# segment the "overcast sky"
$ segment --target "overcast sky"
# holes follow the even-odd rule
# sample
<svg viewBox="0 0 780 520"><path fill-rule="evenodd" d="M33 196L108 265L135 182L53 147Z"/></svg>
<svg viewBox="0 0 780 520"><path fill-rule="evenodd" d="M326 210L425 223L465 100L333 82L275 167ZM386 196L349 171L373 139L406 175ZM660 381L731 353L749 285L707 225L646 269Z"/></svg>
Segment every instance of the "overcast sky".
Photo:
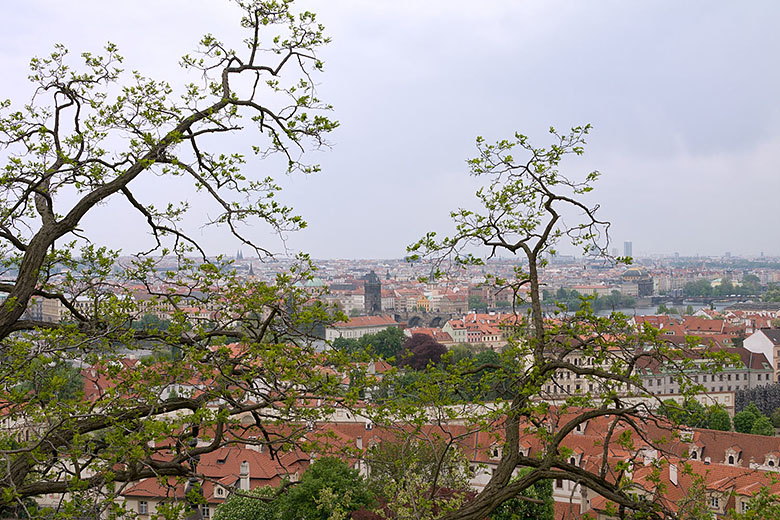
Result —
<svg viewBox="0 0 780 520"><path fill-rule="evenodd" d="M330 137L333 148L315 154L324 171L316 176L281 179L286 191L283 197L309 221L309 228L287 239L288 249L309 251L314 257L401 258L407 245L429 230L447 230L447 211L471 203L476 183L467 176L465 161L473 155L476 135L495 141L519 130L544 145L548 126L594 125L585 157L563 164L572 176L596 168L603 173L593 197L612 226L614 243L633 240L635 256L648 253L780 255L780 167L780 30L779 1L591 1L325 0L300 3L316 12L333 40L321 53L326 71L319 76L321 97L332 105L340 127ZM181 80L177 57L193 50L200 36L209 31L218 36L235 34L236 14L227 2L199 0L78 0L73 2L30 0L3 3L4 34L0 42L0 98L24 99L28 58L45 55L59 41L75 52L98 49L110 39L126 57L125 66L174 83ZM87 223L96 240L130 252L147 240L139 223L118 206L107 205ZM203 238L211 252L234 252L238 246L221 234L204 232ZM283 247L259 227L256 235L274 251ZM145 184L150 200L165 196L153 182Z"/></svg>

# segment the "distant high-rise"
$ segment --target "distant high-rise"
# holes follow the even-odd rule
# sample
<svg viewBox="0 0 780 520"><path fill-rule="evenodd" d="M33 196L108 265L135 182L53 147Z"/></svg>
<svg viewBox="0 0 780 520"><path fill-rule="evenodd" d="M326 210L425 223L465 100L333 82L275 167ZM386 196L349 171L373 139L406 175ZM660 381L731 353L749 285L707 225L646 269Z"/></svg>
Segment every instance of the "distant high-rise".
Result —
<svg viewBox="0 0 780 520"><path fill-rule="evenodd" d="M366 315L375 315L381 313L381 282L379 278L372 269L364 278L364 307Z"/></svg>
<svg viewBox="0 0 780 520"><path fill-rule="evenodd" d="M625 241L624 244L624 256L628 257L632 257L633 256L632 249L632 242L630 241Z"/></svg>

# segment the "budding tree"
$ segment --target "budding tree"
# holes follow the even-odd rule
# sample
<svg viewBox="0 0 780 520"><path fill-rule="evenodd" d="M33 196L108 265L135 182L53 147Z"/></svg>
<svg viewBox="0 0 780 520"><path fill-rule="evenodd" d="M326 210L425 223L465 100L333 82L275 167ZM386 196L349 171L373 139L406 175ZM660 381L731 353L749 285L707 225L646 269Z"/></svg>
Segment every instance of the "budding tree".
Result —
<svg viewBox="0 0 780 520"><path fill-rule="evenodd" d="M426 417L435 409L449 410L449 424L465 393L473 400L465 424L501 454L482 492L444 517L452 519L483 519L509 499L531 500L524 493L542 480L570 481L646 518L662 518L668 513L661 503L639 497L628 475L638 462L638 446L656 447L662 454L669 450L660 440L672 435L653 414L657 400L643 382L642 371L652 362L664 363L679 380L683 394L697 390L683 374L690 361L681 349L666 347L654 330L635 330L625 315L595 316L585 298L579 311L568 314L563 306L544 309L541 299L541 271L547 263L544 253L553 251L562 239L582 248L587 256L606 258L609 224L598 216L598 206L586 203L599 172L574 177L560 170L564 158L581 155L590 126L586 125L561 134L551 128L552 144L547 147L535 147L524 134L492 144L477 138L478 156L468 162L472 174L487 181L476 193L480 209L461 209L450 213L457 227L454 235L440 240L433 231L408 248L412 259L426 258L440 266L446 261L459 265L480 265L501 251L516 254L521 258L513 279L488 278L485 282L512 293L516 318L501 325L508 344L497 363L465 362L447 365L431 373L427 388L419 380L417 396L424 395L429 399ZM585 465L571 457L570 435L595 419L609 423L602 440L603 458ZM608 455L618 447L633 455L618 461Z"/></svg>
<svg viewBox="0 0 780 520"><path fill-rule="evenodd" d="M269 255L268 247L246 234L247 224L262 223L279 232L301 229L306 223L276 198L279 188L272 176L253 176L245 166L252 157L225 147L223 136L254 131L252 152L260 159L278 156L287 172L312 173L319 168L301 161L303 151L324 144L324 136L338 125L326 115L330 107L318 98L313 77L323 66L316 53L328 40L313 13L292 11L292 0L236 0L244 44L235 50L213 35L203 37L197 52L183 57L180 65L194 77L192 84L174 85L125 70L118 48L110 43L101 54L84 53L75 59L59 44L49 56L31 60L32 97L19 104L0 103L0 191L0 251L4 268L0 312L0 399L8 428L0 434L0 508L27 508L34 497L55 496L49 505L61 513L105 510L127 483L148 477L197 475L197 456L235 441L278 446L300 438L298 427L274 428L278 422L304 425L319 416L339 394L339 354L316 354L308 335L313 327L329 318L323 307L311 304L315 296L300 289L311 271L306 259L267 282L248 282L237 275L228 261L208 259L204 247L186 227L194 222L223 229L261 257ZM151 240L150 248L118 269L119 253L91 242L81 229L87 216L105 204L126 206L139 215ZM205 218L172 193L170 203L158 208L138 186L142 179L176 177L202 194L218 210ZM44 320L34 307L42 302L63 308L62 321ZM133 326L147 312L167 315L167 327ZM87 379L73 390L72 366ZM309 399L325 400L322 408L305 406Z"/></svg>

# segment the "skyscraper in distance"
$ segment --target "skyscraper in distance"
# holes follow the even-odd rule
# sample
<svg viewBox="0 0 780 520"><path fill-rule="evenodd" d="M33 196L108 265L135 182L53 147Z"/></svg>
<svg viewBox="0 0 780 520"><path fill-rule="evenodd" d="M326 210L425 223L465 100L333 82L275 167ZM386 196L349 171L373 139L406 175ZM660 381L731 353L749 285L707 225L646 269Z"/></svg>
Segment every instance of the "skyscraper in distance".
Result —
<svg viewBox="0 0 780 520"><path fill-rule="evenodd" d="M628 257L632 257L633 256L632 249L632 242L630 241L625 241L624 244L624 256Z"/></svg>

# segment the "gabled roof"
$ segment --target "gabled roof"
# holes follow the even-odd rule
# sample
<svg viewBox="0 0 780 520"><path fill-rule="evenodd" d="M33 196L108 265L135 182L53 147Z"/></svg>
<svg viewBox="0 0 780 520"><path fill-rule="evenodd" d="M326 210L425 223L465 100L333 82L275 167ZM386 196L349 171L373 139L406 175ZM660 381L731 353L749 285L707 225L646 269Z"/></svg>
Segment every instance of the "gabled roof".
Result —
<svg viewBox="0 0 780 520"><path fill-rule="evenodd" d="M337 322L330 326L333 328L342 329L357 328L381 326L396 326L398 324L392 316L386 315L377 315L373 316L362 316L350 318L348 322Z"/></svg>

